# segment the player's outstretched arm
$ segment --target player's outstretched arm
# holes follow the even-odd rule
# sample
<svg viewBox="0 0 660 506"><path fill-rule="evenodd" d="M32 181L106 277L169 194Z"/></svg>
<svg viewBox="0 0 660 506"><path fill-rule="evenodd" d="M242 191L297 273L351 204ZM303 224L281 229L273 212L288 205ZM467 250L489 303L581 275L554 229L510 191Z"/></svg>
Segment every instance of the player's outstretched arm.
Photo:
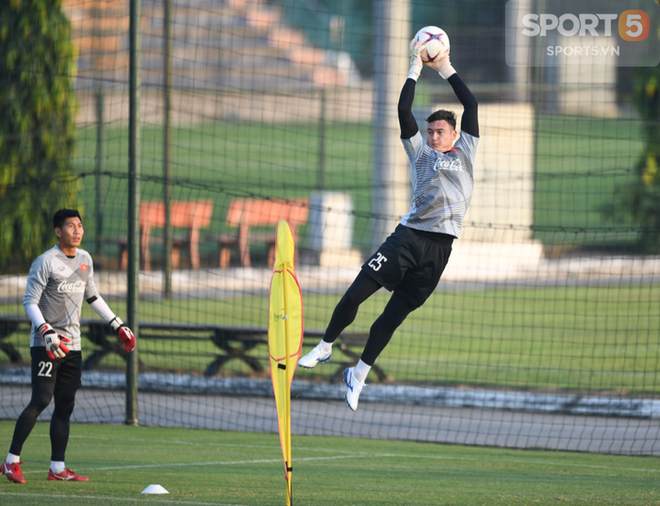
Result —
<svg viewBox="0 0 660 506"><path fill-rule="evenodd" d="M472 93L451 64L449 53L439 61L424 63L438 72L441 77L449 82L453 89L457 97L463 106L464 110L461 121L461 130L475 137L479 137L478 112L478 102Z"/></svg>
<svg viewBox="0 0 660 506"><path fill-rule="evenodd" d="M408 78L401 92L398 105L398 115L402 139L411 139L419 130L416 121L412 112L412 105L414 98L416 84L415 80Z"/></svg>
<svg viewBox="0 0 660 506"><path fill-rule="evenodd" d="M405 83L400 96L398 106L398 114L402 139L411 139L418 131L418 127L412 111L412 107L415 92L416 82L419 77L423 67L423 63L421 59L420 53L424 47L424 43L418 43L414 38L410 44L410 66L408 78Z"/></svg>
<svg viewBox="0 0 660 506"><path fill-rule="evenodd" d="M124 345L126 352L130 352L135 348L136 342L134 335L130 328L118 317L114 314L102 297L98 296L94 296L87 300L90 306L97 314L111 325L111 326L117 333Z"/></svg>

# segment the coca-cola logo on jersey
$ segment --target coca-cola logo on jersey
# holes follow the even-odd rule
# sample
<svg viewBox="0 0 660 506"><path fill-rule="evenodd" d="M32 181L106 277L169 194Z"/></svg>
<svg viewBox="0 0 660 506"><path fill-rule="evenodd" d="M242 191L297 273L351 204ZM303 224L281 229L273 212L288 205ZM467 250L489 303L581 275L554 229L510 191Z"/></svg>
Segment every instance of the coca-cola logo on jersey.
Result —
<svg viewBox="0 0 660 506"><path fill-rule="evenodd" d="M63 282L59 284L57 288L58 292L75 293L80 293L84 292L85 286L85 282L81 281L78 281L73 283Z"/></svg>
<svg viewBox="0 0 660 506"><path fill-rule="evenodd" d="M437 158L433 168L436 172L440 170L447 171L452 171L459 172L463 171L463 169L459 158L449 159Z"/></svg>

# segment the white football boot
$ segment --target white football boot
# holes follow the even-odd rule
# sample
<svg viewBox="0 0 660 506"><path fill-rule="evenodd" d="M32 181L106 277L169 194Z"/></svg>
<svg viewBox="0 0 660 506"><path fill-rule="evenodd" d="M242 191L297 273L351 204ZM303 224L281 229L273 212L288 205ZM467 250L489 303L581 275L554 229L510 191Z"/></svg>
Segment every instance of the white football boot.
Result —
<svg viewBox="0 0 660 506"><path fill-rule="evenodd" d="M365 382L357 380L354 375L354 367L344 370L344 381L348 387L345 396L346 402L351 410L356 411L358 406L359 397L361 392L365 385Z"/></svg>
<svg viewBox="0 0 660 506"><path fill-rule="evenodd" d="M324 351L322 343L320 343L311 350L308 354L303 357L299 359L298 365L304 368L311 369L315 367L318 363L322 363L326 362L331 358L332 350Z"/></svg>

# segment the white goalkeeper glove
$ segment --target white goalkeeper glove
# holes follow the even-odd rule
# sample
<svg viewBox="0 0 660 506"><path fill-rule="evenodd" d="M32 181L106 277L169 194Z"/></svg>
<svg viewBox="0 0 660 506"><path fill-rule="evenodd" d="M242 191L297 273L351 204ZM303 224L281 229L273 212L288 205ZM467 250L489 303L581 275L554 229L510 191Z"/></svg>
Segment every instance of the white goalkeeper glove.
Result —
<svg viewBox="0 0 660 506"><path fill-rule="evenodd" d="M442 59L435 61L431 61L423 63L432 68L438 72L442 78L446 80L452 75L456 72L452 65L451 66L449 51Z"/></svg>
<svg viewBox="0 0 660 506"><path fill-rule="evenodd" d="M408 77L413 79L417 81L421 73L423 67L423 63L421 57L421 52L425 47L425 43L421 41L417 42L415 38L413 38L410 43L409 47L410 63L410 67Z"/></svg>
<svg viewBox="0 0 660 506"><path fill-rule="evenodd" d="M115 317L110 323L113 329L117 332L119 337L123 343L125 348L126 352L130 352L134 349L136 344L136 340L133 333L130 329L119 317Z"/></svg>
<svg viewBox="0 0 660 506"><path fill-rule="evenodd" d="M38 329L44 340L47 353L51 359L61 359L65 357L69 350L64 343L71 343L70 339L64 336L59 336L55 330L47 323L43 323Z"/></svg>

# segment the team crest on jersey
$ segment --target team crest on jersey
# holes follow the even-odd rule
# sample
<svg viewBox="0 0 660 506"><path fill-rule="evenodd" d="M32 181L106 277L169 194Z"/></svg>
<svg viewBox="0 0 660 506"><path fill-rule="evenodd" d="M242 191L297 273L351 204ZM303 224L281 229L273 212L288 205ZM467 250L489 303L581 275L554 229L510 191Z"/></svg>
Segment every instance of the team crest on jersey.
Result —
<svg viewBox="0 0 660 506"><path fill-rule="evenodd" d="M86 264L81 264L80 267L81 271L86 271L88 267L87 266Z"/></svg>

